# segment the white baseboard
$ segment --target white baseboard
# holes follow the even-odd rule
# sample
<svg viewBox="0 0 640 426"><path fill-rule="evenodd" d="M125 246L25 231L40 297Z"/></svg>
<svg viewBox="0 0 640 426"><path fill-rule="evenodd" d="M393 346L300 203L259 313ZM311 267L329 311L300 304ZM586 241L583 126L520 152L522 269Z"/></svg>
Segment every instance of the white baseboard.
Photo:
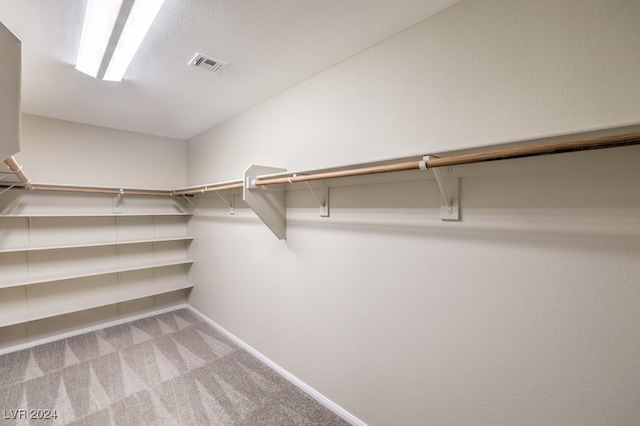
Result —
<svg viewBox="0 0 640 426"><path fill-rule="evenodd" d="M290 382L302 390L321 404L348 422L355 426L367 426L365 423L338 405L286 370L249 345L197 310L190 305L186 305L186 308L229 338L239 346L246 350L262 362L271 368Z"/></svg>
<svg viewBox="0 0 640 426"><path fill-rule="evenodd" d="M0 349L0 355L30 348L36 346L60 340L78 335L87 333L118 325L161 314L189 307L184 303L180 304L158 310L156 310L142 314L130 316L96 325L49 337L32 341L17 345L11 346L6 348Z"/></svg>

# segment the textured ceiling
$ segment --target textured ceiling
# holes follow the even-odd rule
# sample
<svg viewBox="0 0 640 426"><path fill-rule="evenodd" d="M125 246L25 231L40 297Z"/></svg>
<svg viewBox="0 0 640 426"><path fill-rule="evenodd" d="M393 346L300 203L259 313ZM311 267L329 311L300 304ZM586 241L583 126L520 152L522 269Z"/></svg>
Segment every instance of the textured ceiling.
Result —
<svg viewBox="0 0 640 426"><path fill-rule="evenodd" d="M245 110L378 43L459 1L449 0L167 0L122 81L118 83L94 80L74 69L86 4L84 0L1 0L0 5L0 20L23 41L23 112L48 117L186 140ZM230 64L218 76L186 65L197 51Z"/></svg>

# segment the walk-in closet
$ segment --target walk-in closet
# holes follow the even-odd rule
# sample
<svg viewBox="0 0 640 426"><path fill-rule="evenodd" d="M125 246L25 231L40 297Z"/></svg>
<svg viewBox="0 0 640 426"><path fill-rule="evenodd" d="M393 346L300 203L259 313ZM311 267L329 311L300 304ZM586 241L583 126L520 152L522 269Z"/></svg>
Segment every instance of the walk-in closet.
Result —
<svg viewBox="0 0 640 426"><path fill-rule="evenodd" d="M640 237L640 2L629 0L532 1L522 0L214 0L1 0L0 5L0 424L15 425L640 425Z"/></svg>

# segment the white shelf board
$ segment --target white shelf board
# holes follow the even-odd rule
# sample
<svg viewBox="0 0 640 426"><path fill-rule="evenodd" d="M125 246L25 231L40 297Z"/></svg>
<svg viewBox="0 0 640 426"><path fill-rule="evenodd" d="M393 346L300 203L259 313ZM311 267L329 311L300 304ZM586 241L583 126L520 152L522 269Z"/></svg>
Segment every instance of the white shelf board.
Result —
<svg viewBox="0 0 640 426"><path fill-rule="evenodd" d="M158 217L163 216L193 216L193 213L181 212L166 212L162 213L89 213L67 214L0 214L0 218L52 218L81 217L137 217L154 216Z"/></svg>
<svg viewBox="0 0 640 426"><path fill-rule="evenodd" d="M57 281L96 276L111 274L115 273L157 268L178 265L192 264L194 260L186 259L174 260L160 261L142 264L122 266L102 269L97 269L81 271L75 271L71 273L56 274L45 276L36 276L0 281L0 289L27 285L40 284Z"/></svg>
<svg viewBox="0 0 640 426"><path fill-rule="evenodd" d="M91 247L114 246L138 244L161 242L184 241L189 241L193 240L193 237L174 237L172 238L144 239L136 240L109 241L105 242L85 243L62 245L40 246L33 246L10 248L0 248L0 253L20 252L31 251L55 250L60 249L69 249Z"/></svg>
<svg viewBox="0 0 640 426"><path fill-rule="evenodd" d="M4 327L8 326L52 317L114 304L162 294L185 289L192 288L194 285L186 282L180 282L167 285L156 285L155 289L150 290L126 293L117 295L107 298L96 299L62 306L55 306L45 309L40 308L36 309L32 308L28 308L22 311L18 314L6 315L0 315L0 327Z"/></svg>

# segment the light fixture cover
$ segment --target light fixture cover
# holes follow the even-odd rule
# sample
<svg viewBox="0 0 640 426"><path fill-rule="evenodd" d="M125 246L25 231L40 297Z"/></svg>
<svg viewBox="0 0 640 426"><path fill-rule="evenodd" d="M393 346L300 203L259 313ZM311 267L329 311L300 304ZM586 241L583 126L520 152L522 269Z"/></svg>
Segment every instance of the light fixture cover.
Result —
<svg viewBox="0 0 640 426"><path fill-rule="evenodd" d="M97 76L100 68L116 22L122 6L122 0L88 0L85 15L80 44L77 60L75 68L80 71L97 79Z"/></svg>
<svg viewBox="0 0 640 426"><path fill-rule="evenodd" d="M165 0L136 0L132 7L115 49L109 65L104 76L104 80L115 81L121 81L129 65L156 17Z"/></svg>
<svg viewBox="0 0 640 426"><path fill-rule="evenodd" d="M95 78L111 81L121 81L129 65L163 4L165 0L88 0L87 8L78 58L77 69Z"/></svg>

